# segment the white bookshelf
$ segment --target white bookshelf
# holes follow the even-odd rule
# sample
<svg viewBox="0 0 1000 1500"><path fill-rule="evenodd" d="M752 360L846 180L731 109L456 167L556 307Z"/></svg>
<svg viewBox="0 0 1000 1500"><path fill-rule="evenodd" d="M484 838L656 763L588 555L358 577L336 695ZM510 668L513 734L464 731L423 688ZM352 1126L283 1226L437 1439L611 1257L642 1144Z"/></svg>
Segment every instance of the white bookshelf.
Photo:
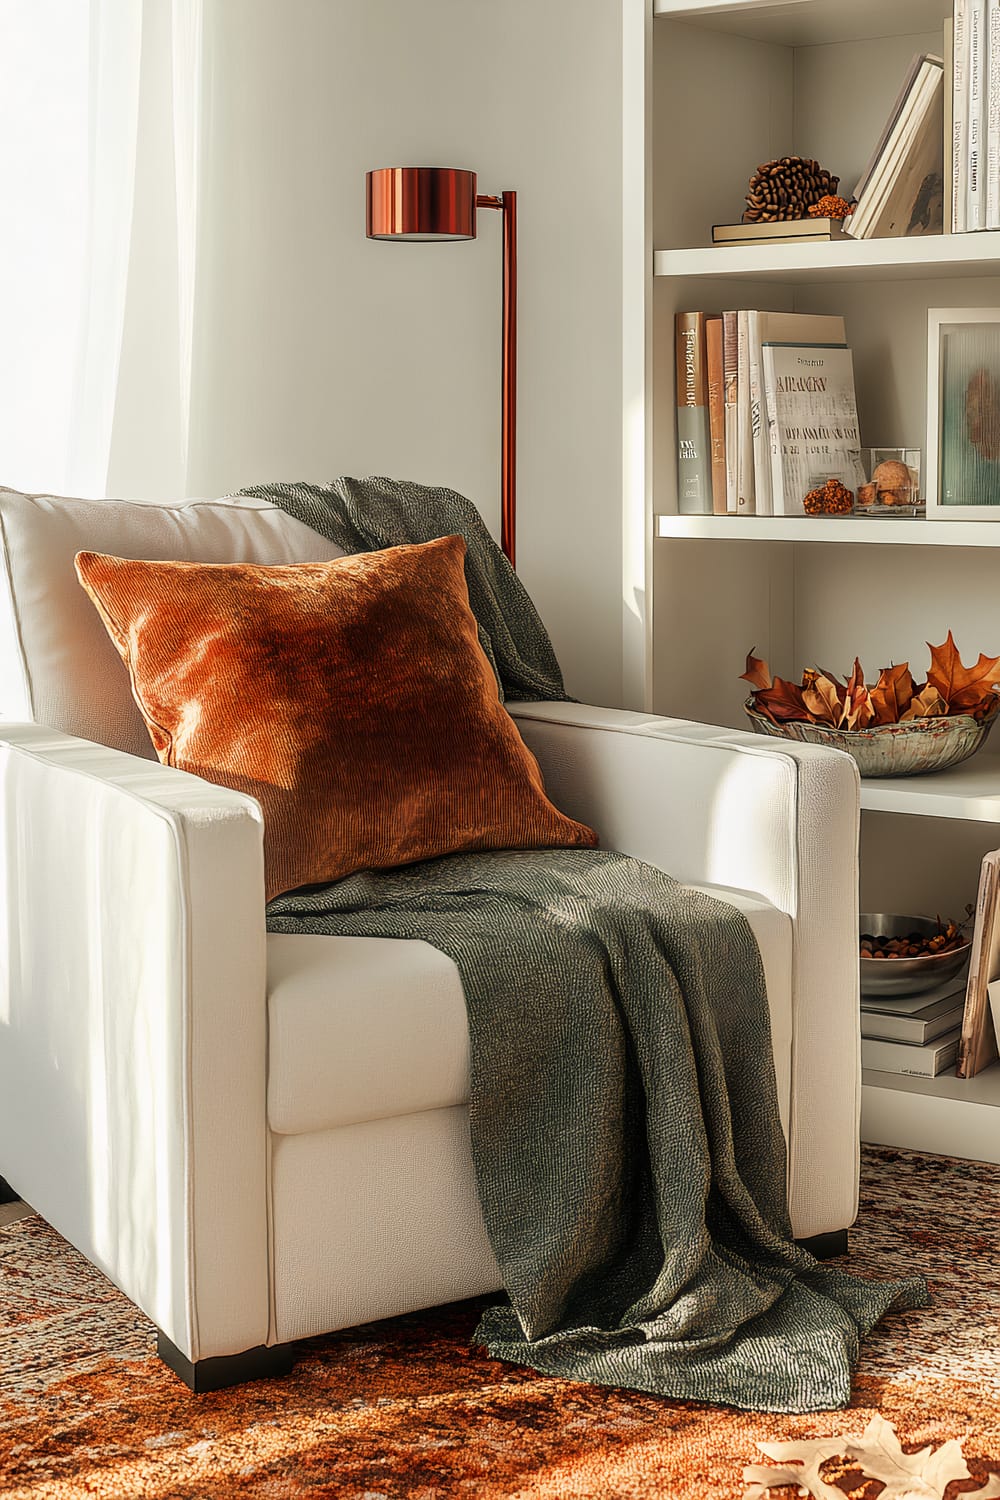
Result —
<svg viewBox="0 0 1000 1500"><path fill-rule="evenodd" d="M750 648L786 677L816 662L846 673L856 654L871 674L890 661L909 660L916 677L927 670L927 641L941 642L951 628L966 660L1000 648L1000 522L914 519L690 516L677 514L673 319L677 310L742 307L843 314L853 352L864 443L918 446L926 453L926 332L929 307L1000 306L1000 234L782 245L712 246L711 225L739 220L748 179L759 163L787 153L814 157L841 178L840 190L849 197L914 53L940 50L947 0L625 0L624 441L624 627L630 707L745 729L743 665ZM1000 729L995 742L964 765L936 776L862 782L864 909L960 912L975 896L980 856L1000 841ZM864 1138L1000 1161L1000 1067L972 1083L865 1075Z"/></svg>

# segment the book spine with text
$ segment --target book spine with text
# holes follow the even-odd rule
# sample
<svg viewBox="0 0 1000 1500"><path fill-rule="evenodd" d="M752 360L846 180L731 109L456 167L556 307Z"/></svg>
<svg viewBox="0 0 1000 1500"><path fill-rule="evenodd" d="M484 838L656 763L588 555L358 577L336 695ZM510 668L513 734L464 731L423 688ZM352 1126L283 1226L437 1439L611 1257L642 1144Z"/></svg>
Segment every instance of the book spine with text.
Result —
<svg viewBox="0 0 1000 1500"><path fill-rule="evenodd" d="M987 229L1000 229L1000 0L988 0L986 113L987 117L986 149L984 162L987 208Z"/></svg>
<svg viewBox="0 0 1000 1500"><path fill-rule="evenodd" d="M967 143L968 167L967 196L967 228L971 231L986 229L986 199L984 165L986 65L987 0L971 0L969 11L969 33L968 120Z"/></svg>
<svg viewBox="0 0 1000 1500"><path fill-rule="evenodd" d="M753 514L755 510L754 471L754 452L750 394L749 349L749 313L743 309L737 313L738 410L737 493L737 514Z"/></svg>
<svg viewBox="0 0 1000 1500"><path fill-rule="evenodd" d="M723 356L724 378L726 482L727 490L727 513L737 512L738 393L738 320L736 311L723 312Z"/></svg>
<svg viewBox="0 0 1000 1500"><path fill-rule="evenodd" d="M753 455L755 514L772 515L770 441L766 423L763 378L761 355L760 314L751 310L748 314L748 360L750 387L750 414Z"/></svg>
<svg viewBox="0 0 1000 1500"><path fill-rule="evenodd" d="M969 61L968 47L969 25L969 0L954 0L952 64L952 220L954 233L968 230L967 199L968 166L967 147L967 104Z"/></svg>
<svg viewBox="0 0 1000 1500"><path fill-rule="evenodd" d="M943 21L943 46L942 50L944 79L943 128L943 233L955 233L954 217L953 188L954 164L953 160L954 68L953 18L949 14Z"/></svg>
<svg viewBox="0 0 1000 1500"><path fill-rule="evenodd" d="M715 514L727 514L726 456L725 447L725 412L722 317L713 316L706 319L706 345L711 464L712 509Z"/></svg>
<svg viewBox="0 0 1000 1500"><path fill-rule="evenodd" d="M676 388L678 463L678 511L683 514L712 513L710 440L705 325L706 320L704 312L682 312L676 314Z"/></svg>

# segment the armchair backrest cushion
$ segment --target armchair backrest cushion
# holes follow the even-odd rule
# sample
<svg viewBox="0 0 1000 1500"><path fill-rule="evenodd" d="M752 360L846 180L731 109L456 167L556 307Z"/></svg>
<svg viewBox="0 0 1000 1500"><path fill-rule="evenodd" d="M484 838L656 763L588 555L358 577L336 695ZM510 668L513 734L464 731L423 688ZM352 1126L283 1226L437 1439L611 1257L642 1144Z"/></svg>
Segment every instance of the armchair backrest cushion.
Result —
<svg viewBox="0 0 1000 1500"><path fill-rule="evenodd" d="M77 579L74 560L79 551L95 551L146 561L245 562L267 565L325 561L344 555L341 549L271 504L247 497L160 503L31 495L0 487L0 718L38 723L153 760L156 755L118 654Z"/></svg>

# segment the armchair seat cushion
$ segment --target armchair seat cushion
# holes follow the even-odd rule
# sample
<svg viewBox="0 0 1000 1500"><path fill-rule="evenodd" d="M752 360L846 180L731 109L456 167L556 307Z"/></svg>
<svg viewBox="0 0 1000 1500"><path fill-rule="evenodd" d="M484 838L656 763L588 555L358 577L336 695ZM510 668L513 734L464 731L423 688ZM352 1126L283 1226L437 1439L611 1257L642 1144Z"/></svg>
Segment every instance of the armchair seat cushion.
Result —
<svg viewBox="0 0 1000 1500"><path fill-rule="evenodd" d="M465 1005L458 970L450 958L421 941L275 934L268 936L268 1121L274 1133L295 1135L466 1104L469 1097L469 1042ZM792 935L790 918L761 897L721 887L699 886L740 908L747 915L761 950L767 983L781 1117L787 1138L790 1094L792 1017L791 1002Z"/></svg>

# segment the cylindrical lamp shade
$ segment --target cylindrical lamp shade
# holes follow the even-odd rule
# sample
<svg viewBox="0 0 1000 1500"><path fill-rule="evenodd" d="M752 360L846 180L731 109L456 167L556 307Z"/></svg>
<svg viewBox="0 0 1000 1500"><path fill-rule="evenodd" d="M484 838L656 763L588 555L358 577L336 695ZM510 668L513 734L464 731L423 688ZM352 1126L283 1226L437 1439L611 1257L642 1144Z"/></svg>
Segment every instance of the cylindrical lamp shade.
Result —
<svg viewBox="0 0 1000 1500"><path fill-rule="evenodd" d="M476 172L459 169L420 167L377 169L366 174L367 204L367 235L372 238L429 241L476 238Z"/></svg>

